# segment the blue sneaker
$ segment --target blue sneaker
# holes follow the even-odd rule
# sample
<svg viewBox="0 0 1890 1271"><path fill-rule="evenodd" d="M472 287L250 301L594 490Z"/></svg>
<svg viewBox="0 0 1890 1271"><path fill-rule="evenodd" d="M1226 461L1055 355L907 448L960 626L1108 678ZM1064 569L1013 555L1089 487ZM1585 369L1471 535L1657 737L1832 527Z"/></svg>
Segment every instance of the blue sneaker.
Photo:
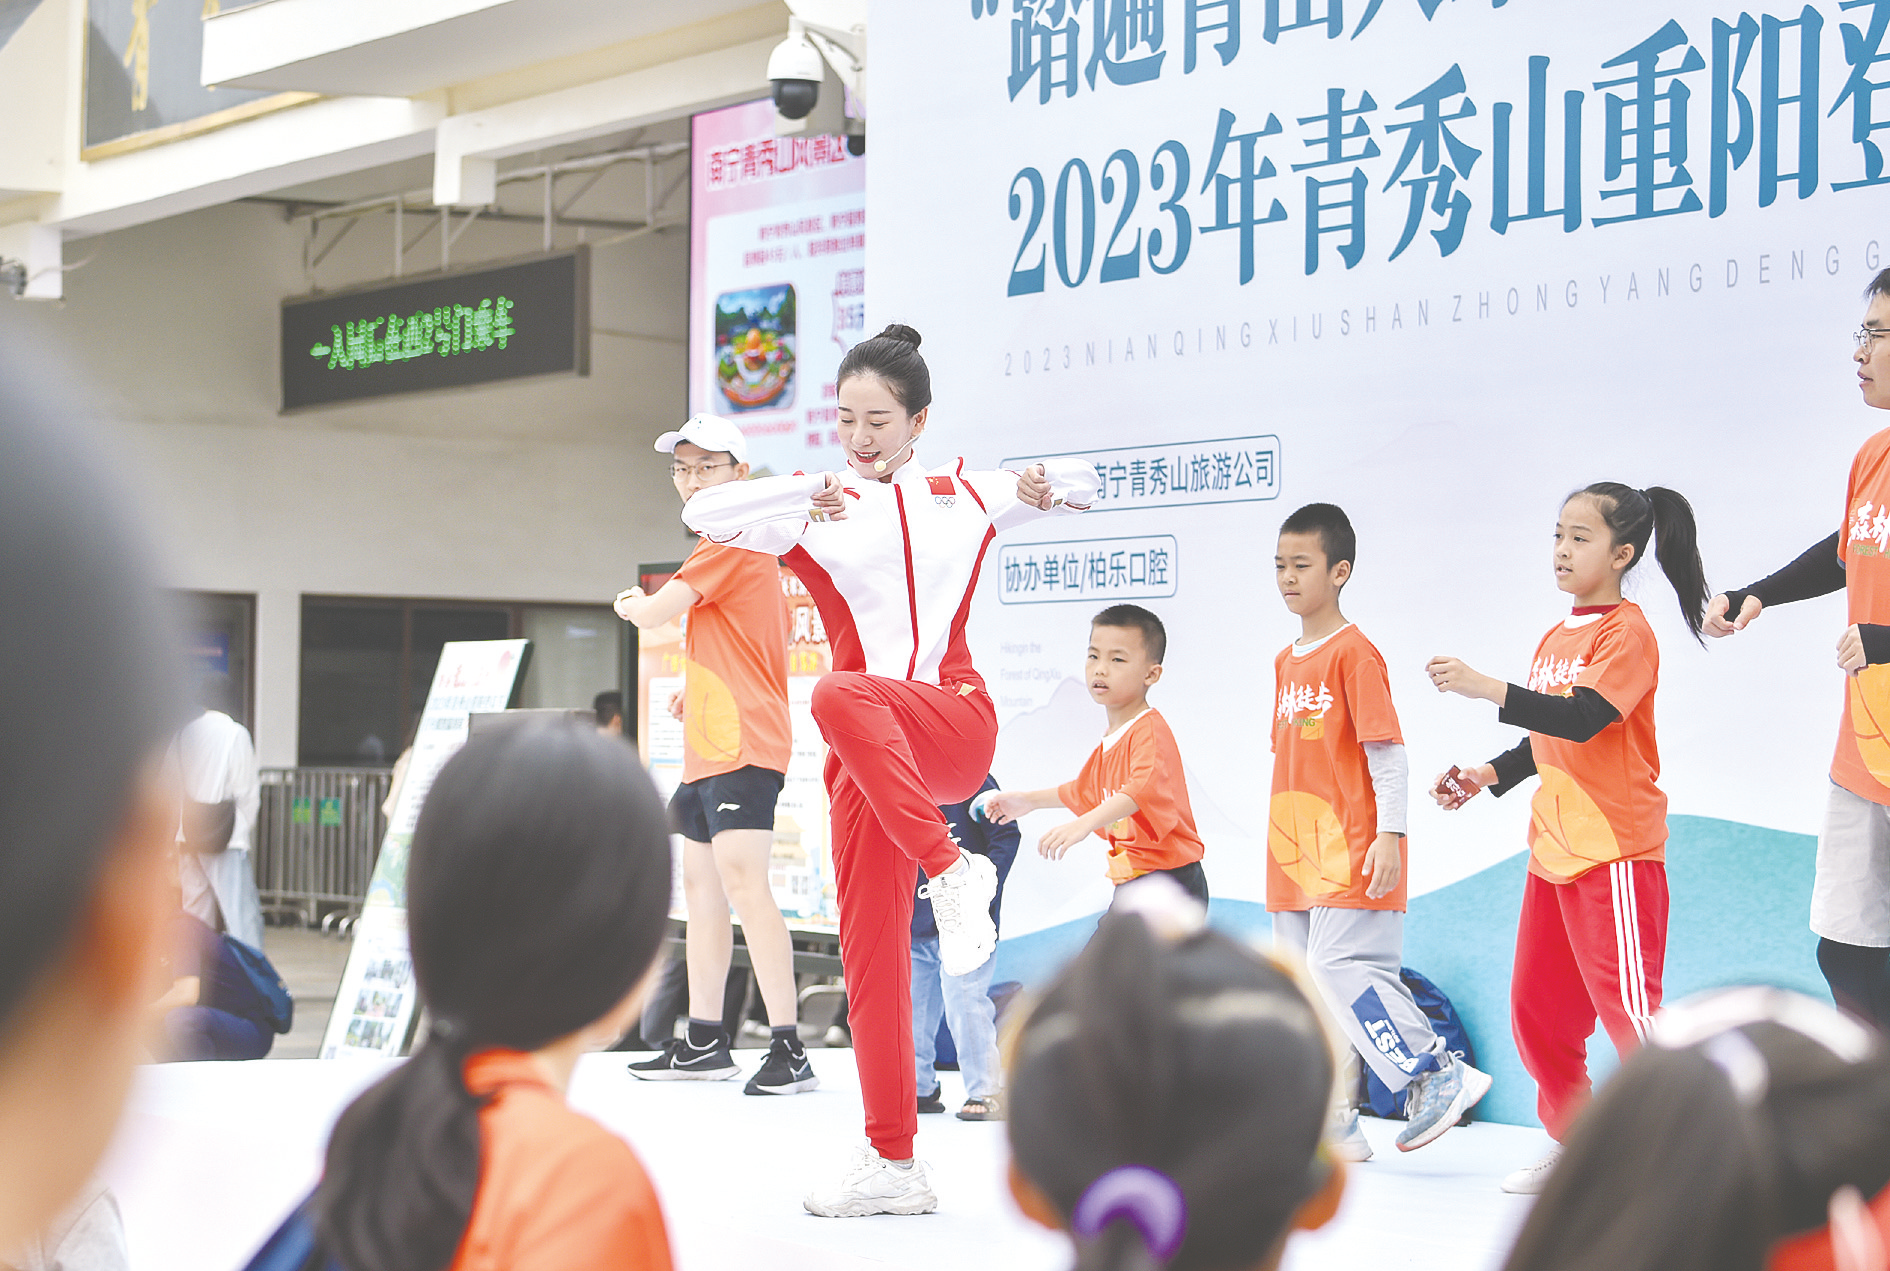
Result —
<svg viewBox="0 0 1890 1271"><path fill-rule="evenodd" d="M1407 1126L1395 1139L1399 1151L1411 1151L1426 1145L1445 1133L1488 1092L1492 1084L1492 1077L1444 1052L1444 1067L1421 1075L1413 1080L1406 1093Z"/></svg>

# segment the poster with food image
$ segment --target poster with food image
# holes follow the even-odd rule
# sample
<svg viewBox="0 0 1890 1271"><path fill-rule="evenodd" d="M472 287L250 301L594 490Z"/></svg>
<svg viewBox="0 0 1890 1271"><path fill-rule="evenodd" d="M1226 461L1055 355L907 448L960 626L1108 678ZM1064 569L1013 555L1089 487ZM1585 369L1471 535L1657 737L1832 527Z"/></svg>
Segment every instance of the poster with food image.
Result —
<svg viewBox="0 0 1890 1271"><path fill-rule="evenodd" d="M773 105L765 99L698 114L692 122L689 410L730 418L747 438L750 464L759 472L817 471L840 464L836 378L841 358L867 334L865 283L865 162L838 136L776 136Z"/></svg>
<svg viewBox="0 0 1890 1271"><path fill-rule="evenodd" d="M725 293L717 298L715 311L716 381L722 399L718 413L729 414L792 407L795 395L795 292L791 283Z"/></svg>

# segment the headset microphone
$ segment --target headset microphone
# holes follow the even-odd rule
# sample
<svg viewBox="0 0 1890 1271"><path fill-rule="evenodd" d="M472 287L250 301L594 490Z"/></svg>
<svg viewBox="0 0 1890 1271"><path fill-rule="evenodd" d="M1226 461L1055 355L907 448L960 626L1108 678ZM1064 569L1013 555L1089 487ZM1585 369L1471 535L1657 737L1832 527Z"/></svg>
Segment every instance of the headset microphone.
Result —
<svg viewBox="0 0 1890 1271"><path fill-rule="evenodd" d="M890 456L875 461L872 465L876 473L884 474L895 459L915 442L918 434L916 433Z"/></svg>

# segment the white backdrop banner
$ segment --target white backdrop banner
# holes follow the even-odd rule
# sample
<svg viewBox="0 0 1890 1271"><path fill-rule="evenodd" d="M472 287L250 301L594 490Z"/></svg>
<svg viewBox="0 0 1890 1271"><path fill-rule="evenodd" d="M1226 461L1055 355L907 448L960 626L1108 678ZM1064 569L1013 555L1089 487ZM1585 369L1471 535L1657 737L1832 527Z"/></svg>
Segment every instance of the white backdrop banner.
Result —
<svg viewBox="0 0 1890 1271"><path fill-rule="evenodd" d="M1549 571L1550 529L1563 494L1597 479L1674 486L1694 500L1715 588L1767 574L1837 527L1849 457L1884 420L1860 404L1848 357L1865 287L1890 240L1890 0L1760 5L1680 0L957 0L874 5L869 332L894 319L921 329L937 392L926 462L962 453L976 464L1079 453L1104 473L1108 497L1089 515L1013 533L992 552L973 618L974 650L999 704L998 779L1032 787L1072 777L1103 725L1078 680L1090 614L1129 598L1160 612L1171 631L1165 677L1153 695L1180 739L1216 896L1263 900L1273 655L1297 633L1270 577L1277 525L1294 507L1321 499L1345 506L1359 530L1359 556L1344 608L1386 654L1418 785L1449 764L1485 760L1516 740L1487 704L1436 696L1421 668L1437 652L1518 680L1542 632L1568 608ZM1815 831L1843 693L1831 653L1844 621L1838 598L1791 607L1704 653L1687 638L1671 592L1651 564L1630 587L1662 637L1659 734L1671 810L1790 830ZM1523 850L1527 799L1511 798L1447 818L1424 803L1411 818L1414 896ZM1107 901L1099 841L1053 865L1028 850L1056 814L1033 816L1005 906L1007 936L1092 912Z"/></svg>

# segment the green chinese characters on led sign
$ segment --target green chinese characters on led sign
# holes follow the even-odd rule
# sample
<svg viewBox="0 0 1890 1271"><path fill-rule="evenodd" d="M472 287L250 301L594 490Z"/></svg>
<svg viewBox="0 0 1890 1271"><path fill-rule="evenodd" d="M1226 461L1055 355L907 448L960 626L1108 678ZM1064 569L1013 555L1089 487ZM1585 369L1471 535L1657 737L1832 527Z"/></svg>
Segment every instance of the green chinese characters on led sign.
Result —
<svg viewBox="0 0 1890 1271"><path fill-rule="evenodd" d="M392 314L355 319L331 325L328 342L314 344L308 352L312 359L327 359L327 370L352 370L432 356L449 357L505 348L517 331L510 316L515 303L505 296L483 298L476 306L455 303L404 315Z"/></svg>

